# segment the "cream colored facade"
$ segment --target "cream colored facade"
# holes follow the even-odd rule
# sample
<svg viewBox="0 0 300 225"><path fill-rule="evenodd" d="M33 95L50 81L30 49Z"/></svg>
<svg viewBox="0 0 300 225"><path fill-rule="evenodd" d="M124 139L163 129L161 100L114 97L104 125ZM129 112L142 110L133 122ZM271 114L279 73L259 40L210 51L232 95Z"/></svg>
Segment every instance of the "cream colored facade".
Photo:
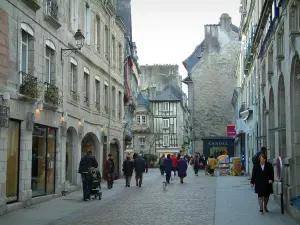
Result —
<svg viewBox="0 0 300 225"><path fill-rule="evenodd" d="M242 17L242 29L245 36L246 44L245 42L243 70L239 77L241 90L240 102L244 102L246 106L245 109L253 109L253 116L251 124L257 126L257 131L251 132L251 127L247 133L254 137L250 141L254 146L250 147L247 151L254 151L249 156L253 155L261 146L265 145L269 149L268 154L269 160L275 164L275 160L279 155L283 161L283 185L284 203L286 208L293 216L299 220L300 212L290 205L290 200L300 196L300 153L299 149L300 143L300 104L299 100L300 86L300 62L299 58L300 46L300 27L299 23L300 7L300 2L292 0L278 1L267 0L257 1L243 1L241 9ZM280 199L278 193L279 193L278 182L274 182L275 199ZM276 180L278 180L276 174L276 167L274 167Z"/></svg>
<svg viewBox="0 0 300 225"><path fill-rule="evenodd" d="M87 148L91 148L97 159L101 170L103 166L103 161L110 151L115 157L116 165L120 164L123 160L123 106L124 84L123 69L124 65L125 27L115 14L115 3L108 1L78 0L59 0L55 1L47 0L22 0L18 1L0 1L0 7L7 16L3 21L8 20L8 29L9 57L8 75L1 75L4 85L0 86L0 101L1 109L9 109L5 116L0 119L7 124L1 123L0 132L0 168L5 168L0 171L0 214L22 207L43 201L59 195L64 191L74 190L81 186L81 178L77 172L80 159ZM7 184L8 169L17 168L15 184L17 188L14 198L16 203L6 205L9 200ZM62 49L76 49L74 35L78 28L85 37L85 43L82 49L77 51L62 51ZM38 186L42 176L46 178L46 186L44 191L41 187L41 194L35 194L33 186ZM20 126L19 133L19 138L11 135L12 120ZM36 128L47 130L45 137L37 137ZM34 175L33 167L45 168L44 172ZM19 154L14 163L11 152ZM45 150L45 155L39 155L42 145ZM18 144L12 147L12 139ZM54 181L50 184L47 183L49 179ZM33 164L33 160L37 160L37 164ZM55 137L55 141L48 139ZM46 140L43 146L42 140Z"/></svg>

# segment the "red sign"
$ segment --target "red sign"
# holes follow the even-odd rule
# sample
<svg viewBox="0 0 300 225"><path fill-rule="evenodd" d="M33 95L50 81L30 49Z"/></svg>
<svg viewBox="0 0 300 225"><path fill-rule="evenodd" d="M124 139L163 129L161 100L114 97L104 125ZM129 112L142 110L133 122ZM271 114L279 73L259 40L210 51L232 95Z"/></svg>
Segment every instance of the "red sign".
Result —
<svg viewBox="0 0 300 225"><path fill-rule="evenodd" d="M227 136L236 136L236 132L235 125L230 124L228 125L227 126Z"/></svg>

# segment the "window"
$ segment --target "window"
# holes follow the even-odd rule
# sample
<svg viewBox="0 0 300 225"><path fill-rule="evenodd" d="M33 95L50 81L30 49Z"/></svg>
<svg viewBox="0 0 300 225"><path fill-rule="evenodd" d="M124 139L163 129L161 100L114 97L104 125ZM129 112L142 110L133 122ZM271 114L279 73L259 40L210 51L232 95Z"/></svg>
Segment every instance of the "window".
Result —
<svg viewBox="0 0 300 225"><path fill-rule="evenodd" d="M122 105L123 101L121 100L123 100L122 96L122 92L119 91L119 99L118 97L119 101L119 104L118 102L119 108L119 113L118 111L120 121L122 118Z"/></svg>
<svg viewBox="0 0 300 225"><path fill-rule="evenodd" d="M169 128L169 119L163 119L163 128Z"/></svg>
<svg viewBox="0 0 300 225"><path fill-rule="evenodd" d="M142 118L142 123L145 124L146 122L146 116L143 115Z"/></svg>
<svg viewBox="0 0 300 225"><path fill-rule="evenodd" d="M69 1L70 3L70 22L72 26L73 31L77 31L78 29L78 10L79 12L78 7L78 0L71 0Z"/></svg>
<svg viewBox="0 0 300 225"><path fill-rule="evenodd" d="M144 115L139 115L135 118L137 119L137 123L141 124L145 124L146 122L146 116Z"/></svg>
<svg viewBox="0 0 300 225"><path fill-rule="evenodd" d="M145 137L139 137L140 145L140 146L144 146L145 144Z"/></svg>
<svg viewBox="0 0 300 225"><path fill-rule="evenodd" d="M116 64L116 41L115 36L112 36L112 62L114 67Z"/></svg>
<svg viewBox="0 0 300 225"><path fill-rule="evenodd" d="M84 100L87 104L88 103L89 97L89 74L85 72L84 73L84 85L83 90Z"/></svg>
<svg viewBox="0 0 300 225"><path fill-rule="evenodd" d="M163 111L169 111L169 102L164 102L163 105Z"/></svg>
<svg viewBox="0 0 300 225"><path fill-rule="evenodd" d="M119 50L118 49L119 55L119 70L121 74L123 67L123 55L122 46L120 43L118 48Z"/></svg>
<svg viewBox="0 0 300 225"><path fill-rule="evenodd" d="M30 36L26 31L22 30L22 34L21 55L21 71L25 73L28 73L28 65L29 49L28 51L29 45L29 36Z"/></svg>
<svg viewBox="0 0 300 225"><path fill-rule="evenodd" d="M104 104L105 109L105 113L108 114L108 93L109 95L108 90L108 84L109 83L105 82L104 87L104 93L105 97L104 95L105 101L105 106Z"/></svg>
<svg viewBox="0 0 300 225"><path fill-rule="evenodd" d="M105 59L108 60L109 58L109 31L107 26L105 26Z"/></svg>
<svg viewBox="0 0 300 225"><path fill-rule="evenodd" d="M99 111L100 107L100 76L98 80L98 77L96 77L95 82L95 93L94 91L95 95L94 97L95 101L96 107Z"/></svg>
<svg viewBox="0 0 300 225"><path fill-rule="evenodd" d="M163 146L169 146L169 136L167 135L163 135Z"/></svg>
<svg viewBox="0 0 300 225"><path fill-rule="evenodd" d="M45 55L46 63L46 82L51 83L55 83L55 66L56 66L54 54L54 50L50 48L50 47L46 45L46 51Z"/></svg>
<svg viewBox="0 0 300 225"><path fill-rule="evenodd" d="M116 90L114 86L112 88L112 97L111 101L112 105L111 107L112 111L112 116L115 117L115 113L116 103Z"/></svg>
<svg viewBox="0 0 300 225"><path fill-rule="evenodd" d="M88 4L86 4L84 14L84 19L85 35L85 40L88 45L90 45L90 39L91 35L90 37L91 29L91 10Z"/></svg>
<svg viewBox="0 0 300 225"><path fill-rule="evenodd" d="M47 0L46 3L46 7L45 12L46 10L46 15L51 17L56 20L58 20L58 6L55 0Z"/></svg>
<svg viewBox="0 0 300 225"><path fill-rule="evenodd" d="M72 58L71 57L70 73L70 92L72 93L76 93L77 91L77 62Z"/></svg>
<svg viewBox="0 0 300 225"><path fill-rule="evenodd" d="M95 22L95 49L99 54L100 52L100 33L101 31L100 28L101 30L100 25L100 19L97 15L96 17Z"/></svg>

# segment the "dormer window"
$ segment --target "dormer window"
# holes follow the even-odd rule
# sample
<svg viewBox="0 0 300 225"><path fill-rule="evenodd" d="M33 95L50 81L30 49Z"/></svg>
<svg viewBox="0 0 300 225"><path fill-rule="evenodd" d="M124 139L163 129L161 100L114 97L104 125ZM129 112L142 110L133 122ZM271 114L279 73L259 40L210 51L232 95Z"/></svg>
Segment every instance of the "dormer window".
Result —
<svg viewBox="0 0 300 225"><path fill-rule="evenodd" d="M137 123L140 124L146 124L146 116L144 115L138 115L136 118Z"/></svg>

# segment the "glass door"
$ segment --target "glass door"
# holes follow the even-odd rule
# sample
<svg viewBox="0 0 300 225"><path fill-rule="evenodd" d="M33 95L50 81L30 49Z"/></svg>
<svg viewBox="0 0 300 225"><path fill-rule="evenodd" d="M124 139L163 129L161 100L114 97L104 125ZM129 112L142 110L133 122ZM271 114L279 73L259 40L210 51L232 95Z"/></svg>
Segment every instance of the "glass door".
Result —
<svg viewBox="0 0 300 225"><path fill-rule="evenodd" d="M19 152L20 142L20 121L11 120L9 121L8 138L8 144L7 159L6 180L6 189L7 203L9 203L14 202L18 200L18 191L19 169L19 156L20 150Z"/></svg>
<svg viewBox="0 0 300 225"><path fill-rule="evenodd" d="M32 152L32 174L31 183L32 193L33 197L39 196L47 194L51 194L55 192L55 160L56 156L55 153L55 148L56 130L53 128L46 127L39 125L35 125L33 133Z"/></svg>

